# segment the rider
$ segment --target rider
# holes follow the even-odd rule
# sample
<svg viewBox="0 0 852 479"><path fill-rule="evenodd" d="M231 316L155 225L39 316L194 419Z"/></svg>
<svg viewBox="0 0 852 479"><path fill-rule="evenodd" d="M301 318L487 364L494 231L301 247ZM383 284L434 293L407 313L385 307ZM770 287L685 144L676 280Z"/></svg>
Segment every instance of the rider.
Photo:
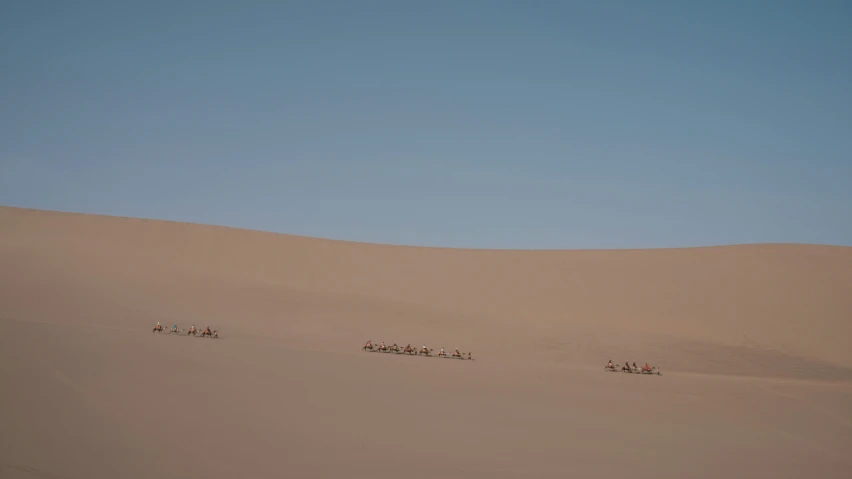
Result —
<svg viewBox="0 0 852 479"><path fill-rule="evenodd" d="M439 355L440 356L445 356L446 354L444 348L442 347L440 352Z"/></svg>
<svg viewBox="0 0 852 479"><path fill-rule="evenodd" d="M607 368L612 369L614 369L614 366L611 360L610 359L607 365Z"/></svg>
<svg viewBox="0 0 852 479"><path fill-rule="evenodd" d="M644 370L646 371L650 371L651 368L650 367L648 363L646 362L644 366Z"/></svg>
<svg viewBox="0 0 852 479"><path fill-rule="evenodd" d="M179 331L178 330L178 328L176 324L174 324L172 330L175 332Z"/></svg>
<svg viewBox="0 0 852 479"><path fill-rule="evenodd" d="M372 348L372 341L370 340L369 339L365 345L366 348Z"/></svg>
<svg viewBox="0 0 852 479"><path fill-rule="evenodd" d="M453 357L461 357L461 353L460 353L458 348L455 348L455 350L453 354Z"/></svg>
<svg viewBox="0 0 852 479"><path fill-rule="evenodd" d="M158 321L157 324L156 329L161 330L162 328L161 323L160 325L160 321Z"/></svg>

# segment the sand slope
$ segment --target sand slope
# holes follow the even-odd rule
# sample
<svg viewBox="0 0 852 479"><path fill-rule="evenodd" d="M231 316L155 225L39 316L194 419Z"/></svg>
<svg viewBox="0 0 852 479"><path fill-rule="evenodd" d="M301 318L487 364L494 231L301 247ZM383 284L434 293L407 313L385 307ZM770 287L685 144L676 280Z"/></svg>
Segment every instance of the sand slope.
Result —
<svg viewBox="0 0 852 479"><path fill-rule="evenodd" d="M804 245L756 245L668 250L571 251L480 251L359 244L181 223L0 208L0 477L330 477L370 477L384 472L415 477L852 477L852 335L852 248ZM359 348L366 339L473 350L474 362L365 353ZM219 327L223 339L209 340L151 334L157 320L170 324ZM606 360L660 364L663 377L645 377L602 372Z"/></svg>

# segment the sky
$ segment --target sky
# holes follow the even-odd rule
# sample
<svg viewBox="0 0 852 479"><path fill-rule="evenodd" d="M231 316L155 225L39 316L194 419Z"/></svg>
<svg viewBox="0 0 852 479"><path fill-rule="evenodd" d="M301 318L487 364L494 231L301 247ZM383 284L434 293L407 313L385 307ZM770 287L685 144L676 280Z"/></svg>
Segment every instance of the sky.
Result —
<svg viewBox="0 0 852 479"><path fill-rule="evenodd" d="M92 1L60 2L4 0L0 4L0 205L206 223L336 239L427 246L527 249L676 247L768 242L852 244L852 3L843 1L535 1L192 1Z"/></svg>

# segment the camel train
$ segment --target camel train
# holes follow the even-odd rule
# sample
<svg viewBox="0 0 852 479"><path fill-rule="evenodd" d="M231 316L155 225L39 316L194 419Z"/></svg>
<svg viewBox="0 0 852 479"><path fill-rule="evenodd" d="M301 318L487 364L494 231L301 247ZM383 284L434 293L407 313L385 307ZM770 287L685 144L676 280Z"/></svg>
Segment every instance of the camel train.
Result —
<svg viewBox="0 0 852 479"><path fill-rule="evenodd" d="M413 348L410 343L406 347L401 347L395 343L389 347L383 342L380 344L375 344L371 341L367 341L361 351L403 354L432 357L434 350L426 347L425 345L419 349ZM454 352L449 356L442 347L440 351L437 355L437 357L466 360L473 360L471 352L463 353L456 348Z"/></svg>
<svg viewBox="0 0 852 479"><path fill-rule="evenodd" d="M187 336L202 337L202 338L207 337L218 339L219 337L217 328L212 330L209 326L203 330L197 329L193 324L190 329L187 330L186 334ZM168 334L178 334L184 331L183 329L178 329L177 325L175 325L168 330ZM158 322L154 327L152 332L163 332L164 330L163 326Z"/></svg>
<svg viewBox="0 0 852 479"><path fill-rule="evenodd" d="M615 366L611 360L606 364L605 371L610 372L621 372L637 374L642 374L661 375L661 371L659 367L655 366L651 367L647 362L643 367L638 367L634 361L632 365L627 362L619 369Z"/></svg>

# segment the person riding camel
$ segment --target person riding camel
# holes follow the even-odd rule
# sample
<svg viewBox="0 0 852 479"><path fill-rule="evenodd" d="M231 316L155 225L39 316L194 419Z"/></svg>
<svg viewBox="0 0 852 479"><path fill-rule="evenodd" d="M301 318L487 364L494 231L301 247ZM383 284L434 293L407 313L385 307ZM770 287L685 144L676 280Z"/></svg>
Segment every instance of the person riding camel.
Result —
<svg viewBox="0 0 852 479"><path fill-rule="evenodd" d="M646 362L643 369L646 371L650 371L651 369L648 363Z"/></svg>
<svg viewBox="0 0 852 479"><path fill-rule="evenodd" d="M409 352L412 351L412 347L410 343L405 347L405 352Z"/></svg>
<svg viewBox="0 0 852 479"><path fill-rule="evenodd" d="M372 349L372 341L370 340L368 340L365 345L364 347L367 349Z"/></svg>
<svg viewBox="0 0 852 479"><path fill-rule="evenodd" d="M204 333L206 335L212 335L212 332L209 325L208 325L205 330Z"/></svg>
<svg viewBox="0 0 852 479"><path fill-rule="evenodd" d="M421 350L422 352L427 353L428 353L428 350L425 344L424 344Z"/></svg>
<svg viewBox="0 0 852 479"><path fill-rule="evenodd" d="M383 351L387 349L387 348L384 341L381 344L380 348L379 349Z"/></svg>
<svg viewBox="0 0 852 479"><path fill-rule="evenodd" d="M455 350L452 356L455 357L461 357L461 353L460 353L458 348L455 348Z"/></svg>
<svg viewBox="0 0 852 479"><path fill-rule="evenodd" d="M613 369L615 368L611 360L608 361L606 368L609 369Z"/></svg>
<svg viewBox="0 0 852 479"><path fill-rule="evenodd" d="M438 355L439 356L446 356L446 354L444 348L442 347Z"/></svg>
<svg viewBox="0 0 852 479"><path fill-rule="evenodd" d="M637 371L639 370L639 368L634 361L632 365L632 370Z"/></svg>

